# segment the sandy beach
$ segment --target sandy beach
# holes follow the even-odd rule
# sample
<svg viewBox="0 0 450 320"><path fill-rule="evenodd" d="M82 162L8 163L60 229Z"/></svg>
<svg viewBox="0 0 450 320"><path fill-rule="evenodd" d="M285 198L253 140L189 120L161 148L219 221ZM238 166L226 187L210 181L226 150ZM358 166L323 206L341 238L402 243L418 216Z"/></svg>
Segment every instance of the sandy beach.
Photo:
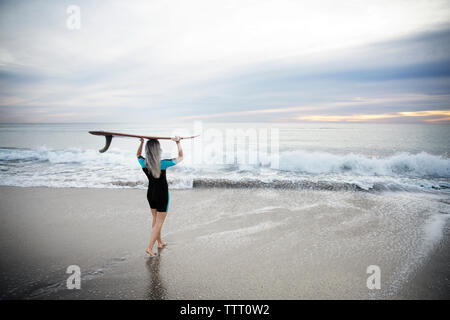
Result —
<svg viewBox="0 0 450 320"><path fill-rule="evenodd" d="M1 295L2 299L388 299L449 298L449 252L448 200L429 194L348 192L262 189L196 189L171 191L171 203L162 237L168 244L156 258L148 258L144 252L150 232L151 216L145 196L145 190L121 189L43 188L0 187ZM81 290L69 290L66 286L68 265L78 265L81 270ZM368 265L378 265L381 271L381 289L369 290L366 285Z"/></svg>

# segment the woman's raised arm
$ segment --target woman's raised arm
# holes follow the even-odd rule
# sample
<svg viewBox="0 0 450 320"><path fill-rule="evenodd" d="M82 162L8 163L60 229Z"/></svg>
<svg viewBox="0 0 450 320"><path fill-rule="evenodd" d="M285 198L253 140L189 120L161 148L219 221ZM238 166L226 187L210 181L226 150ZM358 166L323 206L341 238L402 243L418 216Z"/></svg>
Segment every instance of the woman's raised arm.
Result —
<svg viewBox="0 0 450 320"><path fill-rule="evenodd" d="M139 147L137 151L137 157L139 158L141 155L143 146L144 140L143 138L140 138L140 143Z"/></svg>
<svg viewBox="0 0 450 320"><path fill-rule="evenodd" d="M171 139L176 142L178 150L177 164L181 162L183 159L183 152L180 141L181 140L179 136L177 136L174 138Z"/></svg>

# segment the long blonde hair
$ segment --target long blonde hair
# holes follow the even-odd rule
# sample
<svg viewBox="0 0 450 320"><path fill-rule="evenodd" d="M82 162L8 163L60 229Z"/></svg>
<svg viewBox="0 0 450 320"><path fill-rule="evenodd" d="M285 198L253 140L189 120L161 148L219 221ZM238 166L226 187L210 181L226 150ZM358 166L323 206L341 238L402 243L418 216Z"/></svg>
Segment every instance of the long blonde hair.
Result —
<svg viewBox="0 0 450 320"><path fill-rule="evenodd" d="M151 173L154 178L159 178L161 173L161 150L159 141L156 139L149 139L146 144L145 150L146 156L146 166Z"/></svg>

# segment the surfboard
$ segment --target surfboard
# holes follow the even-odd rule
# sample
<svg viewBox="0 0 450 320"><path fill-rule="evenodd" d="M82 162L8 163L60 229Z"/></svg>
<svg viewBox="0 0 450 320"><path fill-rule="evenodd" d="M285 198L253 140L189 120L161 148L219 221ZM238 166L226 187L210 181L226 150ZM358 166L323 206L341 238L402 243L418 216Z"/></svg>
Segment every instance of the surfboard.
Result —
<svg viewBox="0 0 450 320"><path fill-rule="evenodd" d="M89 131L90 134L94 135L105 136L106 140L106 142L104 148L100 149L99 152L102 153L106 152L110 146L113 137L137 138L150 139L171 139L174 137L162 136L149 136L139 135L120 133L115 132L99 131ZM200 136L198 135L193 135L195 136L190 136L180 137L180 139L190 139Z"/></svg>

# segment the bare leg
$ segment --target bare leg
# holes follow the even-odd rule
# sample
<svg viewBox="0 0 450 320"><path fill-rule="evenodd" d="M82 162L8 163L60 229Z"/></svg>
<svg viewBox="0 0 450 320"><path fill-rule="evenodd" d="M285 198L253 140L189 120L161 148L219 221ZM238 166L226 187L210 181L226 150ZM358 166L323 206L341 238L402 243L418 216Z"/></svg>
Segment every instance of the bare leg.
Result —
<svg viewBox="0 0 450 320"><path fill-rule="evenodd" d="M157 210L155 209L151 209L152 214L153 218L152 223L152 228L153 228L156 222L156 220Z"/></svg>
<svg viewBox="0 0 450 320"><path fill-rule="evenodd" d="M162 241L161 236L161 232L159 232L157 239L158 244L158 248L161 248L166 245L166 243ZM153 228L156 222L157 210L155 209L151 209L153 217L152 225L152 229Z"/></svg>
<svg viewBox="0 0 450 320"><path fill-rule="evenodd" d="M152 223L152 229L150 237L151 240L152 234L154 233L155 223L156 225L157 210L155 209L151 209L152 214L153 218ZM151 256L155 256L155 255L152 251L150 247L149 246L146 250L146 254L147 253Z"/></svg>
<svg viewBox="0 0 450 320"><path fill-rule="evenodd" d="M149 245L146 251L149 255L153 256L155 255L152 250L154 245L157 240L158 237L160 237L160 233L162 225L167 214L167 212L157 212L156 222L153 228L151 233Z"/></svg>
<svg viewBox="0 0 450 320"><path fill-rule="evenodd" d="M157 222L155 222L155 224L152 228L149 244L145 252L151 256L155 256L155 255L152 250L155 242L156 241L157 233L158 233L157 226Z"/></svg>
<svg viewBox="0 0 450 320"><path fill-rule="evenodd" d="M161 236L161 232L163 224L167 215L167 212L158 212L157 216L160 217L161 222L161 226L160 226L157 238L158 244L158 248L163 248L166 244L166 243L162 241Z"/></svg>

